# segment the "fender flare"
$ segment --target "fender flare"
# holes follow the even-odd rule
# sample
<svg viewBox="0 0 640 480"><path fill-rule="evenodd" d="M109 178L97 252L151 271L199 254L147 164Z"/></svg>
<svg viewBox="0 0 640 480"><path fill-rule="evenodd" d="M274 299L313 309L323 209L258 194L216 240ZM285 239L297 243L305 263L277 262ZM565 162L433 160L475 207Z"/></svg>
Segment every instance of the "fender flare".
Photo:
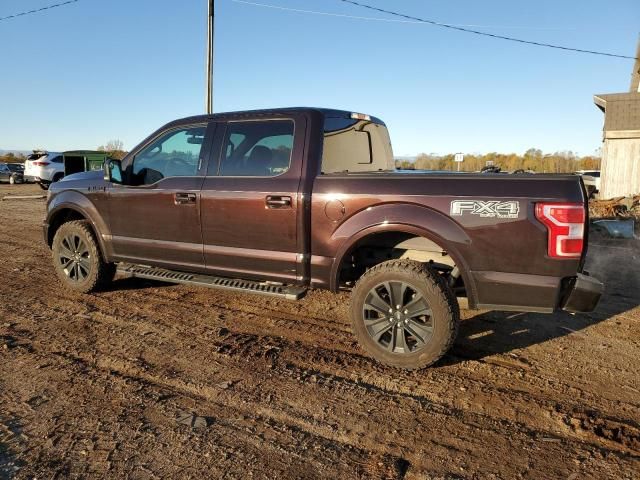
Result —
<svg viewBox="0 0 640 480"><path fill-rule="evenodd" d="M381 205L363 210L353 215L338 228L332 236L331 240L339 245L330 270L330 289L337 292L339 288L339 270L345 258L359 241L367 236L378 233L395 232L405 233L425 238L435 243L448 253L459 268L469 296L470 304L474 305L476 296L475 288L468 264L460 251L462 247L468 247L472 241L462 227L449 217L433 209L415 204L402 204L394 203Z"/></svg>
<svg viewBox="0 0 640 480"><path fill-rule="evenodd" d="M65 210L71 210L81 215L90 222L97 239L100 249L106 261L110 258L112 253L105 239L111 238L110 231L107 224L98 211L96 207L87 197L76 191L63 191L56 195L49 204L47 213L46 224L50 227L58 214ZM49 243L49 238L53 237L50 232L48 234L47 243Z"/></svg>

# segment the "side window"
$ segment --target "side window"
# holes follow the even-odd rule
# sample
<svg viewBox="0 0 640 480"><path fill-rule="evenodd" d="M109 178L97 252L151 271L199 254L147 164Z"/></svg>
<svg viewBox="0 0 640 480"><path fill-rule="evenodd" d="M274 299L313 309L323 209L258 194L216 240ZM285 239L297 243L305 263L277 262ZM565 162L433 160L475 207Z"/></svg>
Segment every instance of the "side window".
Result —
<svg viewBox="0 0 640 480"><path fill-rule="evenodd" d="M59 155L59 156L54 157L51 161L51 162L56 163L63 163L63 157Z"/></svg>
<svg viewBox="0 0 640 480"><path fill-rule="evenodd" d="M290 120L273 120L271 121L230 122L227 127L223 147L223 156L220 171L220 176L240 176L271 177L279 175L285 172L289 169L294 136L294 122Z"/></svg>
<svg viewBox="0 0 640 480"><path fill-rule="evenodd" d="M191 126L170 131L159 138L138 153L134 158L130 183L134 185L146 185L155 183L164 178L180 176L193 176L197 175L199 160L207 126Z"/></svg>

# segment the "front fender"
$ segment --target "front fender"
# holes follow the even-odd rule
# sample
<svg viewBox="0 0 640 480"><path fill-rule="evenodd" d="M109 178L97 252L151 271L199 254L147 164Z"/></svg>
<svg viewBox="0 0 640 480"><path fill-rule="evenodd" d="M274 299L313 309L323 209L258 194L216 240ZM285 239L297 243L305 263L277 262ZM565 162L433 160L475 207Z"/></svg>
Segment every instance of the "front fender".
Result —
<svg viewBox="0 0 640 480"><path fill-rule="evenodd" d="M468 274L468 266L460 251L471 244L471 239L460 225L447 216L430 208L413 204L402 204L395 203L370 207L353 215L336 229L331 237L331 242L337 250L331 269L330 287L333 291L338 289L339 269L344 259L350 252L359 240L371 234L389 232L401 232L423 237L434 242L444 249L449 254L460 270L468 290L468 294L475 298L475 290L471 278Z"/></svg>
<svg viewBox="0 0 640 480"><path fill-rule="evenodd" d="M84 195L77 191L73 190L66 190L58 193L51 199L48 205L47 214L45 224L49 226L55 225L57 216L63 214L67 210L71 210L81 215L90 222L95 233L101 250L106 261L113 256L110 242L111 234L107 221L103 217L94 203ZM52 238L53 234L48 236Z"/></svg>

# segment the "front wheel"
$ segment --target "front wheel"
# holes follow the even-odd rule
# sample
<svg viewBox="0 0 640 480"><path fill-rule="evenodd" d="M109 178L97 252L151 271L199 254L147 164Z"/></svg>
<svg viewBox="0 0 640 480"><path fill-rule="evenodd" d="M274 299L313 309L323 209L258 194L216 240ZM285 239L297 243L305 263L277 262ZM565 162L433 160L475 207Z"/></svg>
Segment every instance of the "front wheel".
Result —
<svg viewBox="0 0 640 480"><path fill-rule="evenodd" d="M16 183L16 180L14 176L12 175L11 177L10 175L9 182L12 186L13 185Z"/></svg>
<svg viewBox="0 0 640 480"><path fill-rule="evenodd" d="M350 310L353 331L362 347L377 360L384 364L406 369L417 369L431 365L441 358L452 346L457 335L459 320L459 308L457 300L442 277L419 262L408 260L391 260L373 267L362 276L353 289Z"/></svg>
<svg viewBox="0 0 640 480"><path fill-rule="evenodd" d="M70 289L83 293L88 293L102 288L112 280L115 274L115 265L104 261L93 233L87 221L81 220L64 223L57 231L52 242L52 253L55 272L65 286Z"/></svg>

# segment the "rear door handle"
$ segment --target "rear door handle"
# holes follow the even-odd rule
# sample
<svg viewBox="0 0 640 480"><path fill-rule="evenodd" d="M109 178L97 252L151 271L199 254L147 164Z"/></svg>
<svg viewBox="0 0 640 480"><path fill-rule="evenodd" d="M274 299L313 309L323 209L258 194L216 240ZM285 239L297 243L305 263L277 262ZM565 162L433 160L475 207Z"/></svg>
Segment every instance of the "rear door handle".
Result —
<svg viewBox="0 0 640 480"><path fill-rule="evenodd" d="M179 192L174 195L174 201L176 205L196 204L196 194L194 193L185 193Z"/></svg>
<svg viewBox="0 0 640 480"><path fill-rule="evenodd" d="M268 195L265 201L267 209L274 209L291 208L292 202L292 198L289 196L274 196Z"/></svg>

